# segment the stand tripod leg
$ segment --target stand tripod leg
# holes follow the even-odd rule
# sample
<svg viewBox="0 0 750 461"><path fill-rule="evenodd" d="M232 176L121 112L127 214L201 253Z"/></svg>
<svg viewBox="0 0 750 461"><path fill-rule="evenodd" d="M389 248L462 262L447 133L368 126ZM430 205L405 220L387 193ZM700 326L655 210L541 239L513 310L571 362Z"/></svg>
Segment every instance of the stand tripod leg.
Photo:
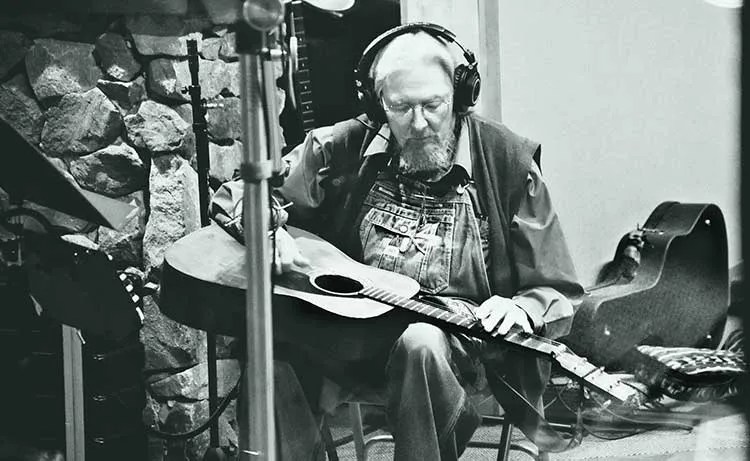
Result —
<svg viewBox="0 0 750 461"><path fill-rule="evenodd" d="M271 262L270 243L268 234L270 218L268 181L271 171L271 163L268 159L265 122L275 116L265 115L262 100L262 66L261 51L266 45L266 35L244 28L239 28L237 38L241 75L243 129L244 134L242 176L245 183L243 199L247 281L245 319L245 362L246 370L242 384L241 400L238 397L239 461L262 460L276 461L275 431L273 409L274 394L272 329L271 314Z"/></svg>
<svg viewBox="0 0 750 461"><path fill-rule="evenodd" d="M66 460L85 461L84 397L83 388L82 345L76 329L66 325L62 325L62 344L64 379L65 405Z"/></svg>

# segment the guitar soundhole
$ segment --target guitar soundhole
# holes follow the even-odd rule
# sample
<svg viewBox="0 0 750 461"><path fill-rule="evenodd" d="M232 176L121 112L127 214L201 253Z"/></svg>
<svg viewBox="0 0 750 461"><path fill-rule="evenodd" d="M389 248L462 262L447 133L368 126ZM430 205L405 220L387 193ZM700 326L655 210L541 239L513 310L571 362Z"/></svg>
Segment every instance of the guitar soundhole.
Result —
<svg viewBox="0 0 750 461"><path fill-rule="evenodd" d="M362 283L352 278L336 274L323 274L313 277L311 281L314 286L322 291L332 294L343 296L350 296L358 294L364 287Z"/></svg>

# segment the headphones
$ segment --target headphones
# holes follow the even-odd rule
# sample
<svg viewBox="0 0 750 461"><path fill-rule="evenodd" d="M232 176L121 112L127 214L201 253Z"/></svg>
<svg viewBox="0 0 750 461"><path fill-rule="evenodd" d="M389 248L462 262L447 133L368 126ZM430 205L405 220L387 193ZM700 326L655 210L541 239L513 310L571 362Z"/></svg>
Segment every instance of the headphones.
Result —
<svg viewBox="0 0 750 461"><path fill-rule="evenodd" d="M481 80L475 55L456 40L455 34L443 27L435 24L424 22L416 22L398 26L383 33L373 40L364 51L355 71L355 85L361 106L371 121L378 123L386 123L386 117L379 98L374 89L374 81L369 77L371 67L378 53L393 39L398 36L417 31L424 31L436 38L441 38L450 43L456 44L462 51L467 64L460 64L454 69L453 90L453 111L459 113L463 113L476 104L479 95Z"/></svg>

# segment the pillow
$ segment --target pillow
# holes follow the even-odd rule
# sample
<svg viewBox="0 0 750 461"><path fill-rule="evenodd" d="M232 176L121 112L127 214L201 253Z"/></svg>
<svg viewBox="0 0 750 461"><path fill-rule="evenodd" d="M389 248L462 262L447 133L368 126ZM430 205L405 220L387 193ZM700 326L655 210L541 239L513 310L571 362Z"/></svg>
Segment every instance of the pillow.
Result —
<svg viewBox="0 0 750 461"><path fill-rule="evenodd" d="M641 345L636 348L633 363L636 378L647 384L656 388L674 399L697 402L706 402L726 398L737 394L739 385L738 379L746 372L746 365L741 348L732 348L732 350L720 350L684 347L668 347Z"/></svg>

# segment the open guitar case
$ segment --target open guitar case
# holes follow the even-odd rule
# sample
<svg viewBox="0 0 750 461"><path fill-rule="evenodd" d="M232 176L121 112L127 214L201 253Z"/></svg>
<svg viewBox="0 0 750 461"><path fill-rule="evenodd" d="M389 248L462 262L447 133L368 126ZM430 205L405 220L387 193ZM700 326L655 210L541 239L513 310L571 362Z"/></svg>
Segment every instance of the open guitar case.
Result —
<svg viewBox="0 0 750 461"><path fill-rule="evenodd" d="M561 340L573 350L598 365L611 368L621 366L626 359L632 358L632 352L638 345L701 347L716 346L721 336L729 304L729 285L727 239L725 221L721 210L714 204L684 203L671 201L662 203L654 209L643 226L623 236L617 247L613 261L605 266L596 285L587 289L580 301L570 334Z"/></svg>

